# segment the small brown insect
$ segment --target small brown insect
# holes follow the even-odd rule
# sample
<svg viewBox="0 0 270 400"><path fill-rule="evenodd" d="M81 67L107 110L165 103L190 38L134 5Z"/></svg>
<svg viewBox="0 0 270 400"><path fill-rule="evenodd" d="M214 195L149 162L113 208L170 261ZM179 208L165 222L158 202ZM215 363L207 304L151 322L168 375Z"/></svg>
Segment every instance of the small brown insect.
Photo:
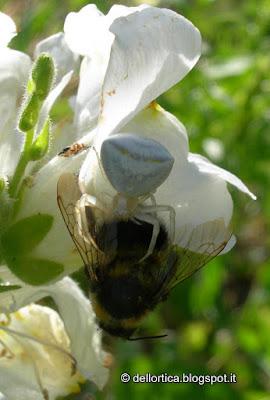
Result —
<svg viewBox="0 0 270 400"><path fill-rule="evenodd" d="M59 156L68 157L73 156L79 153L80 151L85 150L92 146L86 146L83 144L76 142L69 146L65 147L60 153L58 153Z"/></svg>

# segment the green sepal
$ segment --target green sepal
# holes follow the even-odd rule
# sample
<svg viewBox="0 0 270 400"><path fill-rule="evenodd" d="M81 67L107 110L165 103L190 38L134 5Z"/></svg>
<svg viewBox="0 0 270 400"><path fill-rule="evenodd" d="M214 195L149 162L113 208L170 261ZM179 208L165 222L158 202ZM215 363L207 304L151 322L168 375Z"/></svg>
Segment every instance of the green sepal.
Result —
<svg viewBox="0 0 270 400"><path fill-rule="evenodd" d="M24 254L28 253L34 249L44 238L50 230L52 226L53 222L53 216L45 214L41 214L39 215L35 215L22 219L11 226L4 234L2 238L2 247L4 252L7 257L13 257Z"/></svg>
<svg viewBox="0 0 270 400"><path fill-rule="evenodd" d="M48 118L44 125L44 126L41 132L37 138L32 145L29 152L29 158L31 161L35 161L40 159L46 155L49 145L49 144L50 123L49 118Z"/></svg>
<svg viewBox="0 0 270 400"><path fill-rule="evenodd" d="M45 284L55 278L64 271L64 267L62 264L49 260L43 259L39 259L28 257L24 257L18 256L8 260L7 262L8 266L13 273L21 280L26 283L31 285L36 286Z"/></svg>
<svg viewBox="0 0 270 400"><path fill-rule="evenodd" d="M55 71L53 59L49 53L42 53L37 59L34 64L32 70L31 77L35 85L35 91L41 100L44 101L49 93L50 91L54 76L54 71Z"/></svg>
<svg viewBox="0 0 270 400"><path fill-rule="evenodd" d="M13 290L21 289L21 286L17 285L0 285L0 293L1 293Z"/></svg>

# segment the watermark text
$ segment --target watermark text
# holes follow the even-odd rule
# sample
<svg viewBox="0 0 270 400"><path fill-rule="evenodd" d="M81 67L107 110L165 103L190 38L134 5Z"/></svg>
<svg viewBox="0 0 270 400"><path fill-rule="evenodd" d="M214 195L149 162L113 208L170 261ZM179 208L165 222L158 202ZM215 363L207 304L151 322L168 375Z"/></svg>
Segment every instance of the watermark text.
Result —
<svg viewBox="0 0 270 400"><path fill-rule="evenodd" d="M126 383L131 381L135 383L193 383L197 384L201 386L205 384L209 384L212 385L216 383L237 383L237 377L235 373L231 373L229 374L225 373L221 375L197 375L190 373L186 374L185 372L180 375L170 375L166 373L163 373L159 375L155 375L150 373L142 374L142 375L138 373L132 376L125 372L120 375L121 382Z"/></svg>

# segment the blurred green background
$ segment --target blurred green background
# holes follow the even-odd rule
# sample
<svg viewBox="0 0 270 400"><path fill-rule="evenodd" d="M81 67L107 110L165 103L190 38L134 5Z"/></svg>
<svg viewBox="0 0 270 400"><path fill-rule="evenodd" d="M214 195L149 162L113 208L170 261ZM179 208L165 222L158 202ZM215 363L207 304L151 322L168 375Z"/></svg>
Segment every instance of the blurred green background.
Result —
<svg viewBox="0 0 270 400"><path fill-rule="evenodd" d="M270 192L267 188L270 174L270 0L153 0L145 3L157 6L171 8L189 19L200 29L203 39L203 54L198 64L185 79L160 97L158 101L163 107L177 116L185 125L189 135L191 151L203 154L215 163L240 177L259 198L256 202L231 187L231 192L235 203L234 224L237 244L230 253L216 258L202 270L179 286L166 301L147 319L136 336L155 335L167 332L169 337L162 339L127 342L106 338L106 348L113 353L115 360L110 384L104 392L76 398L123 399L160 399L169 400L179 398L262 400L270 399L270 279L269 250ZM35 1L0 1L0 9L13 17L20 31L18 36L12 41L12 47L32 55L36 43L47 36L62 30L65 17L69 11L77 11L88 2L79 0L55 2ZM217 375L235 373L237 377L237 384L198 385L194 383L186 384L120 383L121 372L161 374L213 374ZM114 3L97 1L97 5L105 14ZM120 3L134 6L142 2L131 1Z"/></svg>

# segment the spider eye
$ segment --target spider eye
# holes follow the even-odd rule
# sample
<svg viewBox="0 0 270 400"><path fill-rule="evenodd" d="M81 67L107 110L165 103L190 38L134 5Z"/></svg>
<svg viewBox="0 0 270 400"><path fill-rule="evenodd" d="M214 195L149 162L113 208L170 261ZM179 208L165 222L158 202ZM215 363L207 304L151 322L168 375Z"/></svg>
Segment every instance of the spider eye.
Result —
<svg viewBox="0 0 270 400"><path fill-rule="evenodd" d="M112 186L120 193L134 197L141 196L154 191L163 183L170 174L174 161L173 156L169 153L165 147L158 142L152 139L138 135L121 133L113 135L105 140L102 145L100 155L103 168Z"/></svg>

